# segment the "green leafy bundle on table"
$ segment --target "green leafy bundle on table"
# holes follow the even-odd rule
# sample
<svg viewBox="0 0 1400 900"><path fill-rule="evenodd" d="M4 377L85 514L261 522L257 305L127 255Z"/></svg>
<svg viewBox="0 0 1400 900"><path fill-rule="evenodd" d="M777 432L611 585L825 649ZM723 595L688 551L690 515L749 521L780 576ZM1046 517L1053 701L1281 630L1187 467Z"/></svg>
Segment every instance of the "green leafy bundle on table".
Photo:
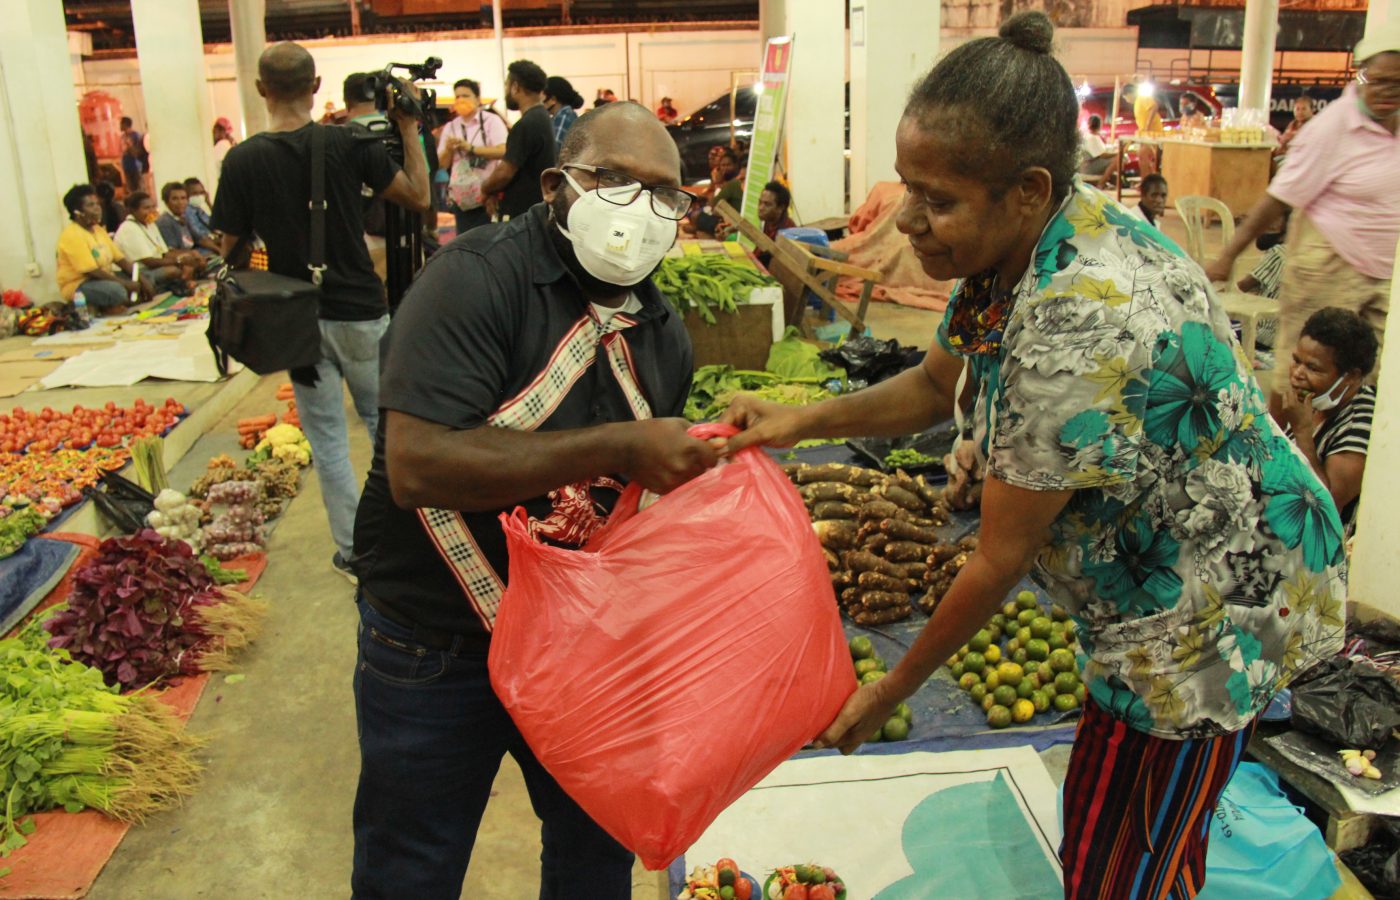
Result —
<svg viewBox="0 0 1400 900"><path fill-rule="evenodd" d="M123 821L138 822L151 813L174 806L193 789L200 768L193 755L200 742L186 734L183 725L170 709L148 694L119 695L116 687L107 685L101 672L73 660L67 651L45 646L46 633L36 620L18 637L0 641L0 732L0 796L4 803L0 817L0 856L26 844L25 836L34 830L34 822L23 818L30 813L60 808L73 812L90 807Z"/></svg>
<svg viewBox="0 0 1400 900"><path fill-rule="evenodd" d="M834 395L824 386L827 380L818 378L788 379L770 372L750 370L738 370L726 365L703 366L696 370L684 414L692 422L708 421L720 416L737 393L746 392L753 393L763 399L787 405L803 405L829 398Z"/></svg>
<svg viewBox="0 0 1400 900"><path fill-rule="evenodd" d="M681 315L693 310L708 324L716 324L715 309L733 314L754 288L776 285L775 279L760 272L750 261L723 254L694 254L665 258L652 277L661 293Z"/></svg>

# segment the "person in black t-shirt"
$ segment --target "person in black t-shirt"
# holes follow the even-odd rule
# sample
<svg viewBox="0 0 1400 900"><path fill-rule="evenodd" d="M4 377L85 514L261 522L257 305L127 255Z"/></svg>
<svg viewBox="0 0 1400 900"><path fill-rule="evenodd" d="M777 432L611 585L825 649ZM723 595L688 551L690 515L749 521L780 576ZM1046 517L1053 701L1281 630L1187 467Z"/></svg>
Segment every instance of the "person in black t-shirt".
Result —
<svg viewBox="0 0 1400 900"><path fill-rule="evenodd" d="M541 539L577 548L602 524L628 479L660 493L674 488L716 464L716 449L690 437L682 415L694 360L687 331L650 279L694 199L682 190L678 150L653 113L636 103L616 103L581 117L564 141L559 166L544 172L544 202L498 227L477 229L447 245L430 260L405 297L386 338L381 403L385 412L355 529L361 627L354 685L361 752L352 890L355 897L458 897L480 820L502 757L508 751L520 764L533 807L545 824L540 898L631 898L632 855L591 820L540 765L491 688L487 667L490 632L510 566L498 515L522 505ZM620 230L634 237L624 245L606 238ZM619 773L620 783L645 773Z"/></svg>
<svg viewBox="0 0 1400 900"><path fill-rule="evenodd" d="M291 372L299 415L309 440L336 549L331 565L353 580L347 561L351 553L354 517L361 483L350 463L342 381L348 384L356 409L373 438L378 422L378 343L389 323L384 288L374 271L364 240L361 184L368 185L376 194L413 211L429 211L431 198L424 154L407 152L405 171L392 162L382 141L361 136L347 128L313 124L310 113L319 82L311 55L296 43L282 42L266 49L259 60L258 90L268 104L269 128L232 148L224 160L212 218L213 227L222 232L221 253L236 262L255 232L267 247L269 270L285 276L310 281L309 258L310 148L313 128L325 130L325 254L320 313L323 359L313 368ZM417 120L393 113L406 147L414 147L417 140Z"/></svg>
<svg viewBox="0 0 1400 900"><path fill-rule="evenodd" d="M506 81L506 103L509 110L522 112L522 116L508 135L504 157L482 186L483 194L504 193L498 211L503 219L521 215L542 199L541 175L554 164L556 151L552 121L542 101L547 79L545 72L536 64L527 60L518 60L510 64Z"/></svg>

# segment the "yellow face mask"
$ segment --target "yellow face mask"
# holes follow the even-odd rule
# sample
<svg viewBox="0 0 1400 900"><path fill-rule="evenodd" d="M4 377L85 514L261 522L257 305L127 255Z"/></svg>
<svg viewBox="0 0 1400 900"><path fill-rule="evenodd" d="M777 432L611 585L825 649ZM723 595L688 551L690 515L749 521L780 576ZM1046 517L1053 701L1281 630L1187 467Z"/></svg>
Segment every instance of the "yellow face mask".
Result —
<svg viewBox="0 0 1400 900"><path fill-rule="evenodd" d="M457 98L454 103L454 110L456 114L462 117L469 117L475 113L477 109L477 103L471 99L465 98Z"/></svg>

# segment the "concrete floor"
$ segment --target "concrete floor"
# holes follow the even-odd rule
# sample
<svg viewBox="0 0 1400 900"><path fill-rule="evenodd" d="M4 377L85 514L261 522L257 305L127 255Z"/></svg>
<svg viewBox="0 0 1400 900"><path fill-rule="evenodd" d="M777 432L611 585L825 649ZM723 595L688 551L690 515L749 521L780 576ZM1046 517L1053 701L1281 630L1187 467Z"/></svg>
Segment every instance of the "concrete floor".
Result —
<svg viewBox="0 0 1400 900"><path fill-rule="evenodd" d="M257 591L273 603L263 636L240 661L241 683L212 682L191 721L190 729L209 738L203 784L183 808L155 817L129 833L89 895L97 900L185 900L189 898L319 898L347 896L352 844L349 826L359 764L350 684L355 652L356 619L350 586L329 568L332 548L315 475L308 472L302 494L291 504L268 543L270 563ZM529 805L518 768L508 757L501 768L462 895L477 900L519 900L538 894L539 824ZM279 378L264 378L190 453L171 478L174 485L188 485L212 455L233 450L234 419L279 408L273 397ZM942 315L879 302L871 307L869 322L875 336L926 348ZM634 872L634 899L660 900L666 896L664 877L638 867ZM351 428L351 452L358 469L367 468L371 451L363 429ZM1055 781L1062 781L1070 748L1061 745L1042 755Z"/></svg>

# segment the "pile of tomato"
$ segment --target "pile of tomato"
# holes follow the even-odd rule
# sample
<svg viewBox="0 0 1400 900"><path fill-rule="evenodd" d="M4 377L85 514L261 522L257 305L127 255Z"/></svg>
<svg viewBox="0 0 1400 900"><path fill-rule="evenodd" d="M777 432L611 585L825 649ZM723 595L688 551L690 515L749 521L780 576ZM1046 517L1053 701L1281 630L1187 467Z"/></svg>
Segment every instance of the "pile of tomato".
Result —
<svg viewBox="0 0 1400 900"><path fill-rule="evenodd" d="M90 447L117 448L139 437L165 435L187 412L185 407L173 398L168 398L158 407L138 398L132 407L121 407L110 401L100 408L73 407L71 412L58 412L48 406L36 412L16 407L8 415L0 413L0 453L42 453L61 449L82 450Z"/></svg>

